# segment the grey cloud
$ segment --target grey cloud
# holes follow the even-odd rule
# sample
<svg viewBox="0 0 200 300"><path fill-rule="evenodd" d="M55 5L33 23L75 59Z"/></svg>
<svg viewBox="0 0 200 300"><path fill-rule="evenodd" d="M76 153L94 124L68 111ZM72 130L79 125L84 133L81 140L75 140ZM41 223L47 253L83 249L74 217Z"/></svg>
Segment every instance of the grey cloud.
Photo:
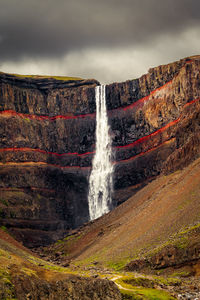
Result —
<svg viewBox="0 0 200 300"><path fill-rule="evenodd" d="M84 78L95 78L103 83L107 83L115 81L124 81L128 79L136 78L147 72L150 67L152 67L171 62L190 55L194 55L199 53L200 45L199 37L200 35L200 26L192 28L189 28L179 35L179 37L166 34L155 40L154 45L147 45L146 47L138 46L136 49L134 45L128 47L111 49L107 48L89 48L82 50L77 49L68 53L64 56L59 58L35 59L27 59L17 62L5 62L1 67L2 71L12 72L10 73L17 72L23 74L32 74L57 75L78 76Z"/></svg>
<svg viewBox="0 0 200 300"><path fill-rule="evenodd" d="M0 37L2 37L0 45L0 61L15 61L25 58L58 58L72 51L89 48L105 47L107 48L124 47L132 45L136 47L146 46L154 43L154 40L165 34L178 35L188 27L195 26L200 23L199 13L200 7L200 0L166 0L164 1L156 0L72 0L0 0Z"/></svg>

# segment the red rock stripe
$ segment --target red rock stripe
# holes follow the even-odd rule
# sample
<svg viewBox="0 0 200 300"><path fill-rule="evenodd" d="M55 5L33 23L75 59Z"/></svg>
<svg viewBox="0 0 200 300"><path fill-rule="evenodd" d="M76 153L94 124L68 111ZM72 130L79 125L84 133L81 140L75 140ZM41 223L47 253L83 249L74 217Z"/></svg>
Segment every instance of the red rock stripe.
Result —
<svg viewBox="0 0 200 300"><path fill-rule="evenodd" d="M146 102L144 101L148 101L150 97L151 96L153 95L160 90L168 86L169 85L171 85L173 81L178 75L176 75L173 79L169 81L165 84L150 92L150 94L142 98L131 104L127 106L114 109L109 111L109 113L112 113L117 110L121 110L125 111L134 107L137 106L143 105ZM187 60L182 68L184 68L185 65L192 62L192 60L188 60L188 62Z"/></svg>
<svg viewBox="0 0 200 300"><path fill-rule="evenodd" d="M72 153L64 153L60 154L60 153L46 151L44 150L31 148L25 147L20 148L12 147L10 148L4 148L0 149L0 152L10 151L11 152L37 152L50 155L58 156L60 157L70 155L82 156L87 155L93 154L95 152L88 152L80 154L76 152Z"/></svg>
<svg viewBox="0 0 200 300"><path fill-rule="evenodd" d="M149 100L150 96L154 95L156 92L166 87L172 83L172 80L168 82L162 86L156 89L151 92L150 93L150 94L136 101L136 102L131 104L127 106L122 108L122 110L126 111L127 110L132 108L141 104L142 106L144 103L144 102Z"/></svg>
<svg viewBox="0 0 200 300"><path fill-rule="evenodd" d="M200 98L196 98L198 99L195 99L185 104L183 108L184 108L200 100Z"/></svg>
<svg viewBox="0 0 200 300"><path fill-rule="evenodd" d="M121 146L117 146L114 148L127 148L132 147L136 145L140 144L145 141L154 136L155 136L160 133L164 131L170 127L174 125L179 122L182 116L179 117L179 118L173 121L172 121L163 127L150 134L139 139L135 141L134 142L127 145ZM196 98L198 99L195 99L187 103L183 106L183 109L196 102L200 100L200 98Z"/></svg>
<svg viewBox="0 0 200 300"><path fill-rule="evenodd" d="M60 119L66 119L64 120L72 119L83 118L90 117L94 117L95 115L95 113L91 114L87 114L74 116L75 115L71 116L62 115L54 116L50 117L50 116L35 115L29 114L19 113L15 111L11 110L3 110L5 111L0 111L0 115L4 115L9 117L12 116L18 116L22 118L26 118L34 120L40 120L38 121L44 120L55 121L53 120Z"/></svg>
<svg viewBox="0 0 200 300"><path fill-rule="evenodd" d="M65 156L70 155L83 156L93 154L95 153L95 151L91 152L88 152L80 154L76 152L72 153L64 153L60 154L55 152L51 152L39 149L27 148L29 147L19 148L14 147L12 148L4 148L0 149L0 152L11 151L19 152L22 151L29 152L27 151L39 152L45 154L59 156ZM116 149L123 148L125 149L140 144L145 141L146 141L150 138L153 137L179 122L181 118L181 115L179 118L173 121L172 121L163 127L154 132L135 141L134 142L127 145L119 146L115 146ZM183 109L196 102L200 100L200 98L197 98L184 105Z"/></svg>
<svg viewBox="0 0 200 300"><path fill-rule="evenodd" d="M66 116L68 115L62 115L54 116L50 117L50 116L35 115L30 114L18 113L16 111L10 110L3 110L5 111L0 111L0 115L17 116L19 116L23 118L35 119L36 120L48 120L53 121L57 119L73 119L90 117L94 118L93 117L97 114L95 113L78 115ZM150 94L125 107L121 107L108 111L111 112L118 110L123 110L125 111L139 104L143 104L145 101L149 100L149 97L158 91L164 88L172 83L173 79L170 81L169 81L165 84L150 92ZM187 64L193 62L193 60L188 60L182 68ZM176 77L175 75L174 79Z"/></svg>
<svg viewBox="0 0 200 300"><path fill-rule="evenodd" d="M158 130L154 132L149 135L143 137L137 140L130 144L123 146L116 146L116 148L127 148L132 147L136 145L140 144L152 137L155 136L164 131L167 129L180 121L180 118L177 119L169 123L165 126Z"/></svg>
<svg viewBox="0 0 200 300"><path fill-rule="evenodd" d="M50 117L51 116L46 116L31 114L17 113L16 111L10 110L3 110L5 111L0 111L0 115L9 116L7 117L14 116L18 116L22 118L26 118L34 120L40 120L38 121L46 120L53 121L57 119L62 119L66 120L73 119L90 117L93 118L95 117L96 113L87 114L81 115L75 115L71 116L63 115L54 116ZM145 101L149 100L149 97L158 91L170 84L171 84L172 81L170 81L168 82L162 86L154 90L148 95L125 107L120 107L109 111L109 113L111 113L118 110L123 110L125 111L137 105L137 106L144 103Z"/></svg>
<svg viewBox="0 0 200 300"><path fill-rule="evenodd" d="M40 166L55 167L61 169L78 169L82 170L83 169L87 170L91 169L91 166L87 167L73 166L62 166L54 164L48 164L41 162L30 162L16 163L8 162L6 163L0 163L0 165L4 166L7 165L14 166L19 165L28 166L32 165L33 166ZM112 163L115 165L117 164L129 162L141 156L143 156L150 152L151 152L157 149L165 144L170 143L176 139L174 138L170 139L172 140L168 140L155 147L152 148L144 152L142 152L128 159L115 162Z"/></svg>
<svg viewBox="0 0 200 300"><path fill-rule="evenodd" d="M154 136L172 126L178 122L180 121L181 117L179 117L179 118L169 123L165 126L151 134L147 136L143 137L132 143L128 145L122 146L118 146L115 148L124 148L131 147L144 141L145 141L152 136ZM135 159L141 156L145 156L144 155L157 149L163 145L171 142L174 141L175 137L171 139L166 141L157 146L150 149L144 152L142 152L128 159L115 162L112 163L114 164L125 163ZM65 168L65 169L68 168L74 169L72 168L86 169L90 169L91 167L70 166L61 166L53 164L46 164L38 162L37 164L41 164L49 166L57 167L62 169ZM200 98L197 98L185 104L183 108L187 107L192 104L200 100ZM17 151L22 148L9 148L5 149L0 149L0 152L7 151L7 149L14 149ZM51 152L47 152L43 150L37 149L30 149L34 151L40 150L38 151L46 153L50 153L52 154ZM25 164L31 164L31 162L26 162L28 163L22 163ZM2 165L6 165L8 163L6 163ZM56 154L58 153L52 153L54 154L58 155ZM59 155L64 155L62 154L58 154ZM91 152L89 153L93 153L95 152ZM85 152L84 156L86 154Z"/></svg>
<svg viewBox="0 0 200 300"><path fill-rule="evenodd" d="M115 162L113 163L116 164L121 164L129 162L136 159L137 158L141 156L147 155L146 154L151 152L159 148L160 147L161 147L165 144L173 142L176 139L174 138L171 139L166 141L160 144L159 145L148 150L140 153L128 159L123 160Z"/></svg>

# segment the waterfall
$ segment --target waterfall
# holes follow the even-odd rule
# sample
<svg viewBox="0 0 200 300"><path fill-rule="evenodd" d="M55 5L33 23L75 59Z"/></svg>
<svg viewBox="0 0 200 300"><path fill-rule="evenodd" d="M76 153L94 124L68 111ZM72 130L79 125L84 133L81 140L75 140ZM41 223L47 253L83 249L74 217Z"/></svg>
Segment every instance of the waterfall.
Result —
<svg viewBox="0 0 200 300"><path fill-rule="evenodd" d="M111 160L112 152L111 143L111 139L109 135L109 129L107 113L106 106L106 95L105 91L106 89L105 85L101 85L96 87L95 91L96 103L96 150L95 155L93 159L92 165L92 169L89 180L89 192L88 199L90 220L93 220L97 218L110 211L112 204L112 199L111 197L113 185L112 175L113 169L113 165Z"/></svg>

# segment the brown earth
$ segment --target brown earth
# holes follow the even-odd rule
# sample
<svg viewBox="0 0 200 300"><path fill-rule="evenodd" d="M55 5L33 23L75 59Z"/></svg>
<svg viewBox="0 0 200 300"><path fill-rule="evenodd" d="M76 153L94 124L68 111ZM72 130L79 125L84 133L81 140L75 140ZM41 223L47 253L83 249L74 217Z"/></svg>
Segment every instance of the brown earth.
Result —
<svg viewBox="0 0 200 300"><path fill-rule="evenodd" d="M146 267L145 262L149 257L151 264L148 264L152 269L193 264L193 273L199 274L200 244L200 232L199 228L200 218L200 159L198 159L184 169L166 176L163 175L158 178L139 191L132 197L108 214L94 221L89 223L78 230L72 232L63 240L59 241L55 244L44 249L44 253L62 264L67 261L72 264L85 266L95 263L97 267L105 266L117 269L123 268L129 262L140 259L141 264L141 268ZM167 244L169 248L165 248Z"/></svg>

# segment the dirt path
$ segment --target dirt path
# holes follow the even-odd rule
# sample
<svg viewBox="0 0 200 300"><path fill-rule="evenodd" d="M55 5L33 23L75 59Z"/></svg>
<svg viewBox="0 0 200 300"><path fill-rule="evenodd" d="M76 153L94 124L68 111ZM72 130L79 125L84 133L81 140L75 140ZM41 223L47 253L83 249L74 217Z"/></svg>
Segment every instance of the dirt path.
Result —
<svg viewBox="0 0 200 300"><path fill-rule="evenodd" d="M124 290L133 292L133 289L129 289L124 287L120 284L116 282L116 280L123 277L122 275L117 275L114 277L109 279L112 281L117 285L119 289L123 289Z"/></svg>

